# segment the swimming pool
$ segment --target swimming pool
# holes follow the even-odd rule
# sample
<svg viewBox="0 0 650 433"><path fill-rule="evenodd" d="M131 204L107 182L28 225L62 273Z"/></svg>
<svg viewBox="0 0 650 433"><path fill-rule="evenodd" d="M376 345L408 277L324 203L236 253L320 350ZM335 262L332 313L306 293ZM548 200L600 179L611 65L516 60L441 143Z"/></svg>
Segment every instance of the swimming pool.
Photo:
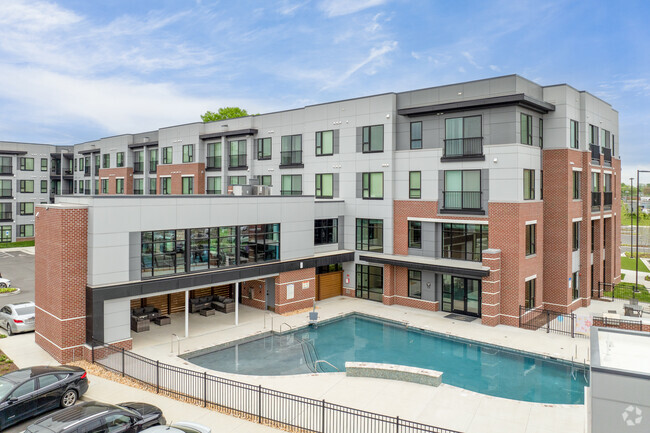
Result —
<svg viewBox="0 0 650 433"><path fill-rule="evenodd" d="M202 367L220 371L248 375L286 375L312 373L316 368L318 372L335 372L334 368L324 363L314 365L316 360L324 360L344 372L346 361L375 362L406 365L443 371L443 383L488 395L532 402L560 404L583 404L584 387L588 385L588 374L565 363L532 355L410 328L396 323L373 319L355 314L314 327L299 329L288 333L237 343L227 348L206 353L187 356L189 361Z"/></svg>

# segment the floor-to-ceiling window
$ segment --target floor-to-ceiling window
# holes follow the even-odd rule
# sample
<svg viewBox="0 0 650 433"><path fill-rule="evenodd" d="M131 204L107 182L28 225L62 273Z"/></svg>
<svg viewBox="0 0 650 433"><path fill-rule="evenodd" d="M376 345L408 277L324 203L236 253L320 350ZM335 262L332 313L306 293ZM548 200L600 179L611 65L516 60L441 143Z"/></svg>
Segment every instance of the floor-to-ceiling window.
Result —
<svg viewBox="0 0 650 433"><path fill-rule="evenodd" d="M472 279L444 274L442 277L443 281L442 294L442 310L448 312L477 316L481 316L481 281L477 279Z"/></svg>
<svg viewBox="0 0 650 433"><path fill-rule="evenodd" d="M356 264L356 297L378 301L382 301L383 291L383 268L375 266Z"/></svg>

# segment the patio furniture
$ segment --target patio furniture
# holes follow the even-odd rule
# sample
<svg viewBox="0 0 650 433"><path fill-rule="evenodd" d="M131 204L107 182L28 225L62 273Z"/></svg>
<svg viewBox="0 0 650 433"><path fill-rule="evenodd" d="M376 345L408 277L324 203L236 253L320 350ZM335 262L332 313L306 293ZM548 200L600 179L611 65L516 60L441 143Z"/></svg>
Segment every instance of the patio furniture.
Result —
<svg viewBox="0 0 650 433"><path fill-rule="evenodd" d="M617 310L608 310L608 313L615 314L617 314Z"/></svg>
<svg viewBox="0 0 650 433"><path fill-rule="evenodd" d="M220 312L225 313L229 313L234 312L235 308L235 304L233 299L221 296L215 296L215 300L211 304L212 308Z"/></svg>
<svg viewBox="0 0 650 433"><path fill-rule="evenodd" d="M633 305L638 305L639 300L636 298L631 298L633 299L629 299L630 304Z"/></svg>
<svg viewBox="0 0 650 433"><path fill-rule="evenodd" d="M634 317L641 317L642 312L643 308L639 305L628 304L624 304L624 306L625 316Z"/></svg>
<svg viewBox="0 0 650 433"><path fill-rule="evenodd" d="M132 309L131 314L132 317L136 317L138 318L152 320L160 315L160 310L152 306L146 306L140 308Z"/></svg>
<svg viewBox="0 0 650 433"><path fill-rule="evenodd" d="M206 308L199 311L200 315L203 316L210 316L215 315L215 310L210 308Z"/></svg>
<svg viewBox="0 0 650 433"><path fill-rule="evenodd" d="M156 325L161 326L167 325L171 324L171 320L170 316L164 315L166 316L159 316L153 319L153 321Z"/></svg>
<svg viewBox="0 0 650 433"><path fill-rule="evenodd" d="M150 329L150 323L149 319L145 318L140 318L132 316L131 319L131 330L137 333L147 331Z"/></svg>
<svg viewBox="0 0 650 433"><path fill-rule="evenodd" d="M204 309L210 308L213 298L212 296L206 296L204 297L190 298L190 313L195 313L199 312Z"/></svg>

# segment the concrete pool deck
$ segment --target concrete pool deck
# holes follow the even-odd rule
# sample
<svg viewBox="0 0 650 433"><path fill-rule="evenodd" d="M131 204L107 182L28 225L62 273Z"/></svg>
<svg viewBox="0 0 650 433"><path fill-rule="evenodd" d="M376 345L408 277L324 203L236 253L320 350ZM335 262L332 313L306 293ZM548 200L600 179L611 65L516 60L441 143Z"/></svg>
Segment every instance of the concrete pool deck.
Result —
<svg viewBox="0 0 650 433"><path fill-rule="evenodd" d="M468 433L510 432L515 433L552 432L557 433L582 432L585 428L585 407L581 405L557 405L523 402L484 395L444 384L436 388L410 383L397 382L379 379L346 377L344 373L315 374L288 376L245 376L211 371L196 366L177 356L178 343L171 334L184 335L184 314L172 315L172 324L160 327L152 325L150 331L133 335L133 351L148 358L253 384L330 402ZM406 323L411 326L509 348L567 360L578 359L580 364L588 362L589 340L526 330L507 326L488 327L480 324L480 318L472 322L465 322L444 318L448 313L424 311L395 305L391 306L347 297L337 297L316 303L320 320L357 312ZM234 326L234 313L204 317L194 314L189 316L189 338L180 338L180 353L184 354L242 338L270 331L273 317L273 330L278 331L307 325L309 321L307 312L284 316L240 306L240 326Z"/></svg>

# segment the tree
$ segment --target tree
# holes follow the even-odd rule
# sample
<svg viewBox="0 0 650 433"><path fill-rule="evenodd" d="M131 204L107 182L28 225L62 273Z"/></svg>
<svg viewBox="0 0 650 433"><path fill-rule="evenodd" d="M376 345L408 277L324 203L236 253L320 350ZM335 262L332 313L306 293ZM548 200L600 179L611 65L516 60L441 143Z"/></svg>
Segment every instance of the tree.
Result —
<svg viewBox="0 0 650 433"><path fill-rule="evenodd" d="M247 110L237 107L223 107L219 108L217 112L206 111L206 114L201 115L201 119L205 122L209 122L214 121L248 116Z"/></svg>

